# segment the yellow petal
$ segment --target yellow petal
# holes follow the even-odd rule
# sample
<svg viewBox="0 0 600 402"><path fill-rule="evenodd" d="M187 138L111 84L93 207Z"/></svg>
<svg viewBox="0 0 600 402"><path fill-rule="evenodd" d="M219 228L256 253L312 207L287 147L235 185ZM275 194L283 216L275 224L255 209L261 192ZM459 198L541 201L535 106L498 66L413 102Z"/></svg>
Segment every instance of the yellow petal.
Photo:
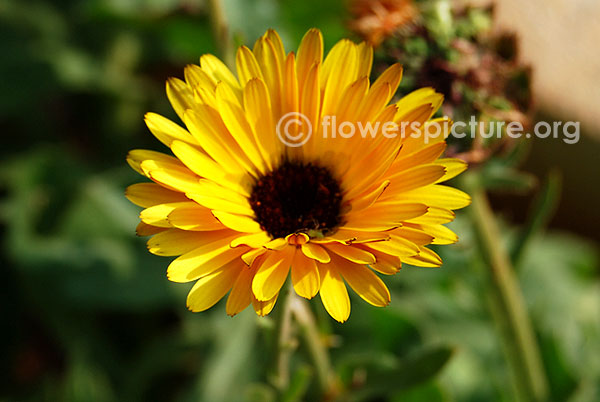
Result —
<svg viewBox="0 0 600 402"><path fill-rule="evenodd" d="M420 267L439 267L442 263L442 259L434 252L428 248L422 247L418 255L407 257L402 257L402 261L408 264Z"/></svg>
<svg viewBox="0 0 600 402"><path fill-rule="evenodd" d="M223 85L218 85L216 93L218 110L225 125L232 136L243 150L248 158L259 171L265 173L265 164L259 151L251 128L241 107L230 101L221 89Z"/></svg>
<svg viewBox="0 0 600 402"><path fill-rule="evenodd" d="M336 242L347 245L355 243L361 243L379 241L389 240L389 235L383 232L369 232L361 230L360 231L354 230L347 230L343 228L339 228L334 234L329 234L325 237L321 239L313 239L310 241L319 244L326 244Z"/></svg>
<svg viewBox="0 0 600 402"><path fill-rule="evenodd" d="M252 301L253 307L257 315L261 316L265 316L269 314L272 310L277 300L279 292L274 297L266 301L261 301L257 299L252 294Z"/></svg>
<svg viewBox="0 0 600 402"><path fill-rule="evenodd" d="M295 113L299 110L299 87L296 72L295 54L291 52L286 59L284 66L283 75L284 84L282 91L282 114ZM295 138L299 136L302 141L301 129L300 125L295 122L295 120L289 120L285 130L289 134L289 138ZM301 155L302 147L286 147L286 152L291 155Z"/></svg>
<svg viewBox="0 0 600 402"><path fill-rule="evenodd" d="M419 225L413 225L411 228L407 222L401 227L393 230L390 233L408 240L417 245L420 246L431 244L433 240L433 235L426 233L417 226Z"/></svg>
<svg viewBox="0 0 600 402"><path fill-rule="evenodd" d="M182 168L155 160L144 160L140 166L146 175L161 185L173 190L183 192L193 192L197 188L199 177L194 174L188 169L184 167Z"/></svg>
<svg viewBox="0 0 600 402"><path fill-rule="evenodd" d="M281 43L278 37L274 40L270 40L269 33L258 39L254 47L254 53L263 73L264 80L269 94L269 98L271 106L272 116L276 117L281 115L281 96L283 81L282 75L283 67L283 63L285 56Z"/></svg>
<svg viewBox="0 0 600 402"><path fill-rule="evenodd" d="M385 138L382 132L373 139L367 138L359 142L360 146L352 151L352 165L345 176L344 180L349 187L345 195L347 199L352 199L359 194L363 193L372 186L374 182L383 181L382 176L389 168L397 156L400 146L402 138L398 135L393 138ZM380 122L379 129L382 131L386 124L390 122L393 114L395 113L395 106L392 105L382 111L382 115L377 117L377 121ZM369 169L365 171L364 166L369 166Z"/></svg>
<svg viewBox="0 0 600 402"><path fill-rule="evenodd" d="M444 143L446 138L448 137L451 132L453 121L447 117L443 117L441 118L436 118L425 122L420 130L405 138L402 146L402 150L405 155L408 155L430 145L438 143Z"/></svg>
<svg viewBox="0 0 600 402"><path fill-rule="evenodd" d="M320 115L321 99L319 83L320 79L320 71L321 65L317 63L310 68L305 80L299 80L300 100L300 112L307 118L311 125L313 134L303 147L303 153L307 156L318 156L319 152L326 153L327 147L331 145L331 141L323 136L319 130L320 122Z"/></svg>
<svg viewBox="0 0 600 402"><path fill-rule="evenodd" d="M239 80L242 87L244 87L248 81L254 78L263 78L262 72L254 55L250 49L245 46L240 46L237 52L236 59L236 64Z"/></svg>
<svg viewBox="0 0 600 402"><path fill-rule="evenodd" d="M210 210L201 206L194 202L189 201L183 202L161 204L153 206L144 210L140 214L140 219L144 222L150 225L167 228L174 227L185 230L209 231L222 229L226 228L220 222L215 219Z"/></svg>
<svg viewBox="0 0 600 402"><path fill-rule="evenodd" d="M321 32L317 29L313 28L306 33L303 38L298 49L297 55L297 74L299 83L304 83L310 70L314 64L322 62L323 54L323 40Z"/></svg>
<svg viewBox="0 0 600 402"><path fill-rule="evenodd" d="M149 177L145 171L141 167L142 162L149 160L155 161L173 168L180 169L185 169L185 167L180 161L173 157L159 152L147 150L136 149L129 152L126 158L128 164L135 170L142 175Z"/></svg>
<svg viewBox="0 0 600 402"><path fill-rule="evenodd" d="M224 186L247 196L247 186L240 183L242 181L240 176L236 177L225 172L222 167L209 157L188 144L178 141L174 141L171 148L173 152L188 168L199 176L220 183Z"/></svg>
<svg viewBox="0 0 600 402"><path fill-rule="evenodd" d="M244 89L244 107L247 115L248 121L252 128L257 145L262 156L270 169L277 166L283 155L283 149L281 141L276 138L276 133L275 124L272 117L270 99L267 87L263 81L259 79L251 79Z"/></svg>
<svg viewBox="0 0 600 402"><path fill-rule="evenodd" d="M177 229L170 229L154 236L148 240L147 245L150 252L156 255L167 256L175 256L183 254L195 249L207 242L214 241L231 233L229 230L224 230L208 232L197 232L185 231Z"/></svg>
<svg viewBox="0 0 600 402"><path fill-rule="evenodd" d="M188 193L187 196L197 202L201 205L212 210L217 210L234 214L250 216L253 216L254 214L253 210L243 204L237 202L229 201L219 196L214 196L202 194L196 194Z"/></svg>
<svg viewBox="0 0 600 402"><path fill-rule="evenodd" d="M390 180L386 180L379 185L362 194L355 197L351 202L351 209L353 212L357 212L372 206L388 187L390 184Z"/></svg>
<svg viewBox="0 0 600 402"><path fill-rule="evenodd" d="M389 83L385 82L375 88L371 88L362 100L359 110L356 116L356 120L363 122L373 121L375 118L387 104L387 99L389 99L391 91L391 87Z"/></svg>
<svg viewBox="0 0 600 402"><path fill-rule="evenodd" d="M285 238L275 238L263 246L266 248L272 250L281 250L286 247L287 247L289 241Z"/></svg>
<svg viewBox="0 0 600 402"><path fill-rule="evenodd" d="M425 147L409 154L406 153L404 147L402 149L397 160L393 164L389 171L385 174L391 176L419 165L428 164L433 162L442 154L446 147L446 142L438 142Z"/></svg>
<svg viewBox="0 0 600 402"><path fill-rule="evenodd" d="M214 271L232 260L237 259L249 249L244 247L231 248L229 244L233 238L229 235L216 239L209 239L203 242L198 243L194 249L182 255L173 261L169 266L167 272L168 279L174 282L182 283L191 281L206 275ZM192 233L211 233L209 232L189 232Z"/></svg>
<svg viewBox="0 0 600 402"><path fill-rule="evenodd" d="M431 113L426 120L428 120L439 108L443 102L443 95L435 92L433 88L428 87L426 88L421 88L410 93L399 100L396 104L400 110L409 110L419 106L420 105L427 103L431 104L433 107Z"/></svg>
<svg viewBox="0 0 600 402"><path fill-rule="evenodd" d="M256 233L262 231L259 224L254 219L247 216L233 214L226 212L214 210L213 213L216 218L224 225L229 228L239 232L250 233Z"/></svg>
<svg viewBox="0 0 600 402"><path fill-rule="evenodd" d="M359 245L357 246L367 249L376 256L377 262L369 266L379 273L386 275L393 275L397 273L401 268L402 263L400 257L394 255L390 255L385 253L370 249L368 249L366 245Z"/></svg>
<svg viewBox="0 0 600 402"><path fill-rule="evenodd" d="M268 29L264 36L266 40L273 44L273 46L277 55L280 60L283 60L285 53L282 41L278 33L273 29Z"/></svg>
<svg viewBox="0 0 600 402"><path fill-rule="evenodd" d="M350 314L350 301L346 287L342 279L331 263L329 264L323 264L319 263L318 267L320 275L320 281L321 285L319 294L322 302L327 312L337 321L342 323L346 321Z"/></svg>
<svg viewBox="0 0 600 402"><path fill-rule="evenodd" d="M267 249L263 248L256 248L258 249L253 249L249 251L241 256L242 260L249 266L253 265L256 260L267 252Z"/></svg>
<svg viewBox="0 0 600 402"><path fill-rule="evenodd" d="M184 74L186 82L191 89L194 89L200 86L214 92L216 86L216 82L198 65L191 64L186 66L184 70Z"/></svg>
<svg viewBox="0 0 600 402"><path fill-rule="evenodd" d="M342 228L346 230L385 231L397 227L405 220L417 217L423 215L427 212L427 206L423 204L416 204L397 202L391 201L379 201L369 208L355 213L351 213L347 215L347 221Z"/></svg>
<svg viewBox="0 0 600 402"><path fill-rule="evenodd" d="M375 306L382 307L387 306L391 299L389 291L381 279L370 269L366 266L352 263L336 257L334 263L338 271L350 286L362 299Z"/></svg>
<svg viewBox="0 0 600 402"><path fill-rule="evenodd" d="M211 307L224 297L227 292L231 289L239 273L244 267L243 262L235 260L231 262L222 268L214 272L199 279L192 288L189 293L187 299L187 306L191 311L196 312L203 311Z"/></svg>
<svg viewBox="0 0 600 402"><path fill-rule="evenodd" d="M402 193L402 199L408 202L422 202L428 205L448 209L459 209L465 207L470 204L471 199L466 193L454 188L436 184ZM385 199L389 197L390 193L386 190L382 198Z"/></svg>
<svg viewBox="0 0 600 402"><path fill-rule="evenodd" d="M237 238L231 242L231 247L236 247L240 245L246 245L253 248L258 248L262 247L271 240L270 235L263 231L259 232L241 236Z"/></svg>
<svg viewBox="0 0 600 402"><path fill-rule="evenodd" d="M236 78L223 62L213 55L209 54L205 54L200 59L200 64L202 69L216 82L222 81L228 84L232 88L239 89L239 84Z"/></svg>
<svg viewBox="0 0 600 402"><path fill-rule="evenodd" d="M298 249L297 249L294 255L291 272L292 283L297 294L302 297L310 299L318 293L320 284L320 279L319 274L315 260L306 256Z"/></svg>
<svg viewBox="0 0 600 402"><path fill-rule="evenodd" d="M310 258L318 261L322 263L326 263L330 262L330 257L326 250L321 246L312 242L308 242L301 246L301 250L306 256Z"/></svg>
<svg viewBox="0 0 600 402"><path fill-rule="evenodd" d="M186 196L195 201L201 205L212 210L217 210L240 215L254 216L254 212L249 205L247 198L231 190L226 189L211 181L207 180L200 180L197 185L194 193L187 193Z"/></svg>
<svg viewBox="0 0 600 402"><path fill-rule="evenodd" d="M275 296L280 290L287 277L292 261L294 255L295 247L289 246L279 251L274 251L268 252L267 256L259 267L257 272L253 280L252 287L253 293L258 300L265 301L269 300Z"/></svg>
<svg viewBox="0 0 600 402"><path fill-rule="evenodd" d="M328 115L334 113L341 98L344 89L357 79L358 67L358 62L356 45L347 39L343 39L336 44L327 55L323 64L323 69L321 77L321 86L323 93L322 115Z"/></svg>
<svg viewBox="0 0 600 402"><path fill-rule="evenodd" d="M453 158L446 158L442 159L439 159L434 162L436 164L444 167L446 172L443 177L438 180L437 183L449 180L457 176L463 172L467 169L468 165L465 161L459 159Z"/></svg>
<svg viewBox="0 0 600 402"><path fill-rule="evenodd" d="M251 283L255 271L248 267L245 267L241 269L228 297L226 305L226 313L231 316L233 316L244 310L252 301Z"/></svg>
<svg viewBox="0 0 600 402"><path fill-rule="evenodd" d="M199 105L196 109L187 111L184 116L184 121L191 133L206 152L220 165L222 169L230 173L239 173L244 170L250 172L254 170L253 166L237 143L227 130L217 110L207 105Z"/></svg>
<svg viewBox="0 0 600 402"><path fill-rule="evenodd" d="M357 47L359 66L358 77L362 76L369 77L371 73L371 71L373 60L373 47L365 42L361 42Z"/></svg>
<svg viewBox="0 0 600 402"><path fill-rule="evenodd" d="M166 219L172 226L183 230L198 231L208 231L226 229L212 214L211 210L196 203L192 202L193 203L178 204L168 215Z"/></svg>
<svg viewBox="0 0 600 402"><path fill-rule="evenodd" d="M413 226L418 228L427 234L433 237L432 244L436 244L443 245L456 243L458 241L458 237L453 231L446 227L440 224L416 224ZM406 225L414 225L408 223Z"/></svg>
<svg viewBox="0 0 600 402"><path fill-rule="evenodd" d="M357 264L372 264L376 262L375 256L367 251L363 249L357 248L353 246L348 245L344 245L337 243L331 243L326 246L328 251L331 251L341 257L347 260Z"/></svg>
<svg viewBox="0 0 600 402"><path fill-rule="evenodd" d="M390 239L386 241L367 243L363 246L384 253L401 257L414 256L420 252L420 248L415 244L406 239L399 236L390 235Z"/></svg>
<svg viewBox="0 0 600 402"><path fill-rule="evenodd" d="M175 140L183 141L192 144L197 145L198 143L192 135L180 126L166 118L155 113L147 113L144 117L147 126L155 137L164 144L170 147L171 143Z"/></svg>
<svg viewBox="0 0 600 402"><path fill-rule="evenodd" d="M387 104L396 92L402 78L403 70L402 65L395 63L386 69L377 79L372 86L372 91L376 91L378 87L385 84L385 83L389 84L389 93L385 100L385 104Z"/></svg>
<svg viewBox="0 0 600 402"><path fill-rule="evenodd" d="M139 183L128 186L126 190L125 195L129 201L139 206L146 208L156 205L166 203L180 202L189 201L189 200L184 194L167 189L155 183Z"/></svg>
<svg viewBox="0 0 600 402"><path fill-rule="evenodd" d="M143 222L139 222L139 223L136 228L136 233L137 235L142 237L154 235L163 232L167 230L166 228L157 227L149 225Z"/></svg>
<svg viewBox="0 0 600 402"><path fill-rule="evenodd" d="M392 182L384 197L388 197L392 195L397 198L401 193L429 185L434 183L445 174L445 170L443 166L440 166L431 164L429 165L421 165L414 168L403 171L387 178Z"/></svg>
<svg viewBox="0 0 600 402"><path fill-rule="evenodd" d="M145 209L141 212L139 216L142 221L147 224L159 227L168 228L173 226L167 221L167 217L178 205L178 203L170 203L168 204L161 204L150 207Z"/></svg>
<svg viewBox="0 0 600 402"><path fill-rule="evenodd" d="M342 96L343 102L339 104L336 114L337 119L340 123L346 121L353 121L358 113L360 106L364 99L367 93L369 82L368 77L365 76L357 79L356 81L346 88L344 93ZM355 138L344 139L347 141L355 141Z"/></svg>
<svg viewBox="0 0 600 402"><path fill-rule="evenodd" d="M183 117L186 110L193 108L196 103L194 97L193 93L188 85L184 82L176 78L169 78L167 81L166 88L167 96L178 116L183 120Z"/></svg>
<svg viewBox="0 0 600 402"><path fill-rule="evenodd" d="M428 210L425 214L415 218L407 220L409 222L422 224L442 224L447 223L453 221L455 217L455 213L448 209L436 207L428 207Z"/></svg>

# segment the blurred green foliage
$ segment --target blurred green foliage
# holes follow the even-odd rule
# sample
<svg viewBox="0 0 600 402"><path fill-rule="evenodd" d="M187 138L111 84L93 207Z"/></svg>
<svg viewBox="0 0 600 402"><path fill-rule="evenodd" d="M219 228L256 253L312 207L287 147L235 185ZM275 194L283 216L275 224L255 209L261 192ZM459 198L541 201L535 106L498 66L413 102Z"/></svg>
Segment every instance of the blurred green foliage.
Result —
<svg viewBox="0 0 600 402"><path fill-rule="evenodd" d="M138 210L123 197L124 187L139 180L123 160L129 148L162 149L142 124L142 115L151 110L175 118L166 100L163 83L169 75L181 76L184 64L196 62L200 54L215 51L205 4L199 0L161 0L15 1L0 0L0 126L4 137L0 170L0 217L2 237L0 310L2 314L0 400L41 401L269 401L275 397L264 376L273 331L270 317L259 319L249 310L232 319L225 315L223 303L203 314L191 314L184 306L189 286L167 282L165 272L168 260L147 254L143 240L134 236ZM354 296L351 320L342 326L328 318L318 300L311 304L332 348L332 360L346 390L342 397L350 401L511 401L508 376L477 271L471 223L461 214L451 227L462 235L460 244L438 250L446 262L442 270L407 268L389 280L393 302L387 309L372 308ZM531 231L505 226L506 242L518 248L519 274L542 348L554 400L591 401L600 399L600 301L597 248L570 234L542 232L545 220L533 218ZM226 0L226 8L236 40L248 43L272 26L280 31L288 48L294 48L305 31L315 25L324 31L327 47L345 35L345 9L342 1ZM292 362L292 384L285 401L315 400L314 373L300 344Z"/></svg>

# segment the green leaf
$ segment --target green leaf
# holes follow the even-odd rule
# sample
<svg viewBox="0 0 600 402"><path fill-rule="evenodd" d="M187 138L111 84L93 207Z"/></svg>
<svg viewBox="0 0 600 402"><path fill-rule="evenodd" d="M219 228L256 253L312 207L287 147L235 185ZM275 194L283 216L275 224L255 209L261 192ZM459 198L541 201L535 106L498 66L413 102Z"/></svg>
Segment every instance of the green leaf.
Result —
<svg viewBox="0 0 600 402"><path fill-rule="evenodd" d="M359 401L380 397L390 397L395 394L409 389L432 379L440 372L452 356L454 349L448 346L436 346L414 351L404 358L400 359L388 354L384 355L366 354L360 358L355 359L354 363L358 363L354 368L354 373L363 371L366 378L363 386L351 393L350 400Z"/></svg>
<svg viewBox="0 0 600 402"><path fill-rule="evenodd" d="M479 178L482 186L487 190L506 191L514 193L526 193L530 191L534 188L537 181L536 177L531 174L519 171L518 170L492 160L482 167Z"/></svg>
<svg viewBox="0 0 600 402"><path fill-rule="evenodd" d="M578 381L565 363L564 354L561 347L556 338L552 337L540 337L540 347L547 375L551 393L555 401L567 401L575 391L578 385Z"/></svg>
<svg viewBox="0 0 600 402"><path fill-rule="evenodd" d="M313 374L312 369L308 366L299 366L293 374L290 384L286 392L282 397L281 402L299 402L305 400L305 395L307 391L311 381Z"/></svg>
<svg viewBox="0 0 600 402"><path fill-rule="evenodd" d="M395 396L392 400L394 402L443 402L448 400L448 399L440 386L433 382L429 382L412 388Z"/></svg>
<svg viewBox="0 0 600 402"><path fill-rule="evenodd" d="M270 386L266 384L260 383L255 383L248 385L245 391L245 402L276 402L276 393L274 389Z"/></svg>
<svg viewBox="0 0 600 402"><path fill-rule="evenodd" d="M560 198L562 179L560 173L556 170L549 173L541 189L532 204L532 208L525 226L514 243L511 253L511 260L517 269L524 251L529 244L532 238L547 226L555 211L558 206Z"/></svg>

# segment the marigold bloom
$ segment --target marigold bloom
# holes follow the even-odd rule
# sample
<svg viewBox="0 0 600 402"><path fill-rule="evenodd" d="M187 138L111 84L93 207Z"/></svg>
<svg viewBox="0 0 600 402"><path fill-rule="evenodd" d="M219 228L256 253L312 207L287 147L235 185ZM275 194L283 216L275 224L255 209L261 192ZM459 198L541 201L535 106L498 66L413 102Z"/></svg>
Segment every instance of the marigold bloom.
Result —
<svg viewBox="0 0 600 402"><path fill-rule="evenodd" d="M419 17L419 11L412 0L354 0L351 4L350 8L355 18L351 22L351 28L358 33L373 46L377 46L387 38L392 36L401 29L413 26Z"/></svg>
<svg viewBox="0 0 600 402"><path fill-rule="evenodd" d="M470 198L460 191L440 184L463 171L467 165L457 159L438 159L446 147L443 135L428 142L421 136L387 138L381 135L327 138L323 134L323 116L336 116L338 122L392 122L447 123L445 119L429 120L442 103L442 96L428 88L415 92L388 106L401 80L402 68L394 64L371 85L368 79L372 63L372 47L342 39L323 60L322 34L314 28L306 33L297 54L285 52L278 34L269 30L251 49L241 46L236 57L237 77L215 56L203 55L199 64L185 67L185 82L172 77L167 83L167 96L187 129L151 112L145 116L150 131L171 150L174 156L146 150L131 150L127 161L137 171L153 181L129 186L125 195L143 209L137 234L152 235L147 244L151 254L177 257L167 268L168 279L175 282L195 282L186 302L191 311L204 311L228 294L226 312L233 316L251 304L259 315L269 314L289 273L295 292L308 300L319 293L324 306L333 318L343 323L351 313L346 283L371 305L384 306L390 302L390 293L378 274L391 275L399 271L402 262L418 266L432 267L441 265L441 259L426 245L455 243L458 236L442 225L455 219L452 210L466 206ZM304 144L284 145L277 133L278 121L289 112L302 113L315 131ZM307 127L294 122L285 126L298 135Z"/></svg>

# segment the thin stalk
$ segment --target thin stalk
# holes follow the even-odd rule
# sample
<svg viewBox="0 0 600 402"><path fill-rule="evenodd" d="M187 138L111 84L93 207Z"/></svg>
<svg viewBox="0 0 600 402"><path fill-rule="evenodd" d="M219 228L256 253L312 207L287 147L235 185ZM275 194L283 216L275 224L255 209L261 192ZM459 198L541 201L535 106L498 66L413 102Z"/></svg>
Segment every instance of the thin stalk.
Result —
<svg viewBox="0 0 600 402"><path fill-rule="evenodd" d="M230 30L225 13L222 0L208 0L210 19L216 44L219 51L219 55L224 62L230 69L234 67L234 53L232 40L230 34Z"/></svg>
<svg viewBox="0 0 600 402"><path fill-rule="evenodd" d="M275 337L274 358L272 372L270 376L271 381L277 390L281 393L285 392L289 386L290 378L290 361L293 350L293 345L292 308L293 290L289 281L282 289L277 303L278 309L275 320Z"/></svg>
<svg viewBox="0 0 600 402"><path fill-rule="evenodd" d="M480 250L484 262L487 266L485 270L487 290L490 294L493 315L499 327L508 361L511 367L515 388L520 400L540 402L549 400L548 385L539 349L526 307L521 290L508 254L502 243L498 227L486 194L480 185L475 175L465 177L464 183L472 197L472 204L469 209L474 223Z"/></svg>
<svg viewBox="0 0 600 402"><path fill-rule="evenodd" d="M333 373L328 351L322 340L313 315L306 301L295 296L292 305L292 309L295 319L299 326L301 335L306 346L311 359L315 368L318 384L323 394L331 396L335 393L335 377Z"/></svg>

